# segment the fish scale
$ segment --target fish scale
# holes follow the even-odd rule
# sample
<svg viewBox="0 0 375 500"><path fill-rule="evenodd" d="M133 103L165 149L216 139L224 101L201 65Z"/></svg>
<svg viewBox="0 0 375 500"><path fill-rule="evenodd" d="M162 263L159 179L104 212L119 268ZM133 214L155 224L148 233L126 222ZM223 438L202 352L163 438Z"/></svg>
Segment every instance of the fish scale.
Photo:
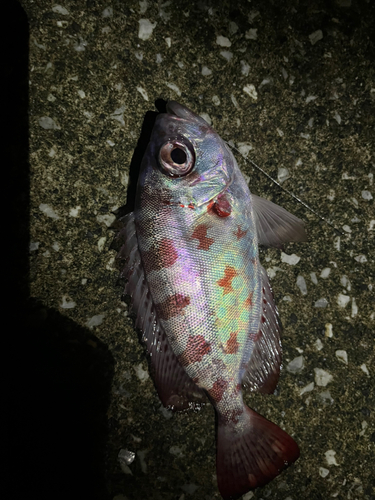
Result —
<svg viewBox="0 0 375 500"><path fill-rule="evenodd" d="M301 241L306 238L303 222L280 207L251 194L231 152L219 136L204 120L182 105L172 101L167 104L167 113L158 116L141 165L134 213L125 216L119 238L126 240L119 253L119 258L129 255L121 274L129 280L124 291L132 296L132 305L148 351L155 385L163 404L175 410L198 405L207 394L218 415L217 450L217 473L219 489L224 499L235 499L245 492L267 483L289 464L299 457L298 446L288 434L246 406L243 401L242 386L264 393L273 393L278 380L281 362L280 323L268 277L259 261L258 243L279 246L287 241Z"/></svg>
<svg viewBox="0 0 375 500"><path fill-rule="evenodd" d="M204 205L188 212L178 205L158 208L157 222L154 218L154 200L141 195L141 202L136 211L136 223L143 228L138 239L142 257L148 277L156 310L168 299L178 294L188 299L185 306L167 319L159 314L159 319L168 337L174 351L183 360L188 338L187 334L204 338L211 348L201 360L186 364L186 372L201 387L209 391L214 383L223 378L223 369L216 370L212 359L221 359L236 376L232 383L236 385L241 382L243 372L240 368L242 359L250 356L251 345L249 333L256 333L259 328L260 294L259 270L256 265L258 256L254 221L248 216L251 212L250 206L246 217L241 215L239 208L249 201L242 176L228 188L227 198L233 199L231 214L224 218L209 210ZM233 332L240 337L236 353L226 354L224 346ZM207 237L199 239L193 238L197 228L206 226L209 238L213 240L211 245L205 244ZM156 249L160 254L159 269L155 271L154 254L149 252ZM253 300L250 308L244 304L248 297L248 290L252 290ZM233 237L239 227L246 234L241 238ZM232 288L236 279L242 282L242 287ZM153 233L145 229L152 223ZM212 373L207 374L207 366L211 366ZM153 183L153 174L148 182ZM211 265L215 258L215 266Z"/></svg>

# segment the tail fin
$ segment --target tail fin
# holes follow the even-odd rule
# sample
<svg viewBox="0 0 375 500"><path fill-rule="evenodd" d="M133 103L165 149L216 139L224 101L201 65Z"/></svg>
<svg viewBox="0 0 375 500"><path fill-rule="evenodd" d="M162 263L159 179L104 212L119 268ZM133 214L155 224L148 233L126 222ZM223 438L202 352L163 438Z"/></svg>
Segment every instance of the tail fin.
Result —
<svg viewBox="0 0 375 500"><path fill-rule="evenodd" d="M299 457L299 449L297 444L289 435L276 425L247 407L245 407L241 426L226 422L219 417L218 422L217 451L217 474L219 490L225 500L235 500L248 491L267 484L284 469Z"/></svg>

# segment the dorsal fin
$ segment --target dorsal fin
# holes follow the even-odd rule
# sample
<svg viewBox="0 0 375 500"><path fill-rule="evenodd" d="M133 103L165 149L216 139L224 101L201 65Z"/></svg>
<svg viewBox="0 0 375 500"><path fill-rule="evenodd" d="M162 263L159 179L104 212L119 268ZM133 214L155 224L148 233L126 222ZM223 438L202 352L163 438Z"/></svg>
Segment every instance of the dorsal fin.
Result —
<svg viewBox="0 0 375 500"><path fill-rule="evenodd" d="M269 280L265 270L261 265L262 293L262 315L260 325L260 329L254 340L254 347L248 363L248 366L242 381L243 385L253 391L257 391L263 393L270 393L274 392L279 378L280 368L282 360L282 350L280 338L281 330L282 329Z"/></svg>
<svg viewBox="0 0 375 500"><path fill-rule="evenodd" d="M156 389L164 406L173 410L181 410L201 405L206 399L205 392L195 384L182 367L170 346L165 333L158 320L145 275L139 251L134 218L135 214L131 213L119 219L123 225L117 237L123 243L118 253L117 258L122 260L126 259L120 275L127 280L124 291L125 294L130 296L132 310L136 316L135 326L142 331L142 340L145 344L149 357L152 374Z"/></svg>

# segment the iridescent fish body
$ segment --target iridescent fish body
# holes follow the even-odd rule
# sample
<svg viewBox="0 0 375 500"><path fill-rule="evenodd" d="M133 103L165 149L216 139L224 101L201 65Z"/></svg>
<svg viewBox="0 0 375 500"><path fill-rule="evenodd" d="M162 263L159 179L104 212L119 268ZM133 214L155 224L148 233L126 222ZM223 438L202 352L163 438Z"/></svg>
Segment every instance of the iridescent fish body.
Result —
<svg viewBox="0 0 375 500"><path fill-rule="evenodd" d="M267 483L299 456L298 446L287 433L246 406L242 394L243 384L255 391L272 393L277 383L281 364L280 324L267 274L259 261L258 244L280 246L287 241L305 240L304 222L269 201L252 195L229 148L207 122L182 105L170 100L167 105L167 113L158 115L141 166L138 183L135 211L122 219L124 225L119 236L125 240L118 256L127 260L122 274L128 281L124 291L132 297L132 306L149 353L156 388L164 405L176 410L199 404L207 394L217 413L217 474L219 490L224 499L234 499L249 490Z"/></svg>

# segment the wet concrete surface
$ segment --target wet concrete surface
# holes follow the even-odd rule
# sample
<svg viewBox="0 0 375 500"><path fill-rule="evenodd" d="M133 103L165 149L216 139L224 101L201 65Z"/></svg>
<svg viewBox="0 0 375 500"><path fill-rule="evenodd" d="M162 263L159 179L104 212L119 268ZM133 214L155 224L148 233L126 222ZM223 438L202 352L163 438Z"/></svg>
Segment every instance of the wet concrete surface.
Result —
<svg viewBox="0 0 375 500"><path fill-rule="evenodd" d="M306 221L309 243L290 244L283 250L261 250L261 260L270 274L283 325L284 364L276 395L246 395L247 404L289 432L300 445L301 459L267 486L245 495L243 499L375 499L373 466L375 454L374 402L374 244L375 88L374 3L345 0L326 2L231 2L67 1L58 5L45 0L22 0L28 24L28 172L21 171L29 188L29 301L26 316L28 332L20 362L25 368L25 382L15 404L21 414L31 408L31 419L20 415L18 443L31 458L24 491L39 491L39 498L80 498L174 500L219 499L215 475L215 415L209 404L196 413L173 414L163 409L148 373L147 359L122 294L112 248L115 214L134 195L129 167L136 172L142 153L142 144L136 149L146 112L155 110L156 99L176 99L210 121L219 134L332 224L334 228L276 186L241 155L234 152L252 191L279 204ZM136 453L130 465L117 460L121 449ZM13 16L23 16L17 8Z"/></svg>

